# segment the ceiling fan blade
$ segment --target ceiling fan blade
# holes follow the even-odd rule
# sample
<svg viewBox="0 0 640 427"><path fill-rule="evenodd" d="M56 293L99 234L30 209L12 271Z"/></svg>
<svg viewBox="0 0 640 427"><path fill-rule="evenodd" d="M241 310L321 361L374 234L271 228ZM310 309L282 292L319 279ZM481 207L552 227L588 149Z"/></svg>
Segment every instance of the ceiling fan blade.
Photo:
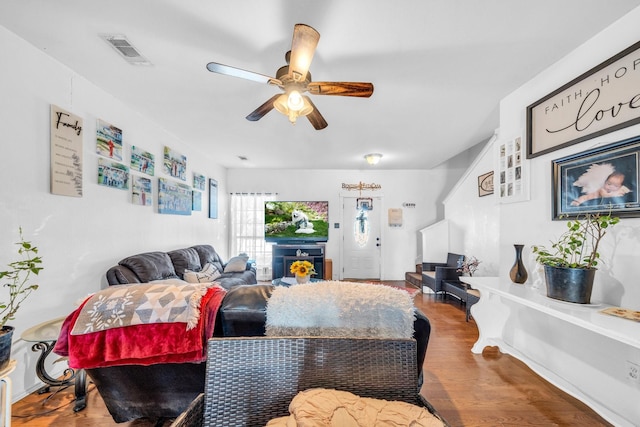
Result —
<svg viewBox="0 0 640 427"><path fill-rule="evenodd" d="M306 116L307 118L316 130L320 130L326 128L328 124L317 108L313 103L309 97L305 96L304 97L309 103L313 107L313 111Z"/></svg>
<svg viewBox="0 0 640 427"><path fill-rule="evenodd" d="M289 67L289 75L296 81L301 82L305 80L319 40L320 34L313 28L304 24L296 24L294 28L294 32L293 36Z"/></svg>
<svg viewBox="0 0 640 427"><path fill-rule="evenodd" d="M282 94L276 94L255 110L246 117L247 120L252 121L257 121L263 117L274 108L274 101Z"/></svg>
<svg viewBox="0 0 640 427"><path fill-rule="evenodd" d="M234 67L214 62L207 63L207 69L212 72L231 76L245 79L255 81L261 83L269 83L278 85L282 85L280 81L272 77Z"/></svg>
<svg viewBox="0 0 640 427"><path fill-rule="evenodd" d="M334 95L360 97L369 97L373 94L374 88L373 83L357 82L310 82L308 85L308 91L313 94L320 95Z"/></svg>

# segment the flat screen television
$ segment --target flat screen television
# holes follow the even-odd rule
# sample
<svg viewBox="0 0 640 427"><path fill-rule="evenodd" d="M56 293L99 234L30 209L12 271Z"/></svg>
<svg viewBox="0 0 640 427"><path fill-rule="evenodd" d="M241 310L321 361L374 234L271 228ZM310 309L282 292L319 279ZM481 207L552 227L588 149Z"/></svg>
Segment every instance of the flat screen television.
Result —
<svg viewBox="0 0 640 427"><path fill-rule="evenodd" d="M329 226L328 217L328 201L267 201L264 206L265 216L265 241L280 244L295 244L324 242L328 241Z"/></svg>

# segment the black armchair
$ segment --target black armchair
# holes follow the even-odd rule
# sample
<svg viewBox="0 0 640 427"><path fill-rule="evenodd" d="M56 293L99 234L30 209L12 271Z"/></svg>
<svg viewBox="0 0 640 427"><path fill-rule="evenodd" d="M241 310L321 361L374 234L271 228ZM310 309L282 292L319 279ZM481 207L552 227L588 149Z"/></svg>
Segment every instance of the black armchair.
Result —
<svg viewBox="0 0 640 427"><path fill-rule="evenodd" d="M443 292L443 286L442 282L446 280L457 280L461 273L458 271L461 267L464 260L464 255L452 253L448 253L446 262L444 263L424 262L422 268L422 281L423 287L425 286L433 290L436 296L441 292Z"/></svg>

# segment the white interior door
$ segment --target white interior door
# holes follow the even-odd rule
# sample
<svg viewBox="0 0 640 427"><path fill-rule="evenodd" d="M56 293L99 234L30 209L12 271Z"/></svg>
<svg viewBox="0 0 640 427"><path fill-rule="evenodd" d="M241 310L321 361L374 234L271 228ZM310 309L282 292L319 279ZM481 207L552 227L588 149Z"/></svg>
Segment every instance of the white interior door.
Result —
<svg viewBox="0 0 640 427"><path fill-rule="evenodd" d="M342 244L342 279L374 279L379 280L381 276L381 216L382 206L381 197L370 198L370 209L358 209L358 197L343 197Z"/></svg>

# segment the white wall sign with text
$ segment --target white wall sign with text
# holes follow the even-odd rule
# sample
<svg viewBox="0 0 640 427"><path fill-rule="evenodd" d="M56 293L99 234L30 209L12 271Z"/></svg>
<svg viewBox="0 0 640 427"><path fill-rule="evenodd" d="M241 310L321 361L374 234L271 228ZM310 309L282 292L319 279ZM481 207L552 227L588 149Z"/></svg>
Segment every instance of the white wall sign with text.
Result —
<svg viewBox="0 0 640 427"><path fill-rule="evenodd" d="M82 197L83 191L82 173L83 169L83 147L82 140L83 122L82 118L66 111L55 105L51 105L51 121L50 138L51 166L50 189L52 194L78 197Z"/></svg>
<svg viewBox="0 0 640 427"><path fill-rule="evenodd" d="M635 124L640 122L640 41L590 70L533 104L527 108L527 158L531 158L604 134Z"/></svg>

